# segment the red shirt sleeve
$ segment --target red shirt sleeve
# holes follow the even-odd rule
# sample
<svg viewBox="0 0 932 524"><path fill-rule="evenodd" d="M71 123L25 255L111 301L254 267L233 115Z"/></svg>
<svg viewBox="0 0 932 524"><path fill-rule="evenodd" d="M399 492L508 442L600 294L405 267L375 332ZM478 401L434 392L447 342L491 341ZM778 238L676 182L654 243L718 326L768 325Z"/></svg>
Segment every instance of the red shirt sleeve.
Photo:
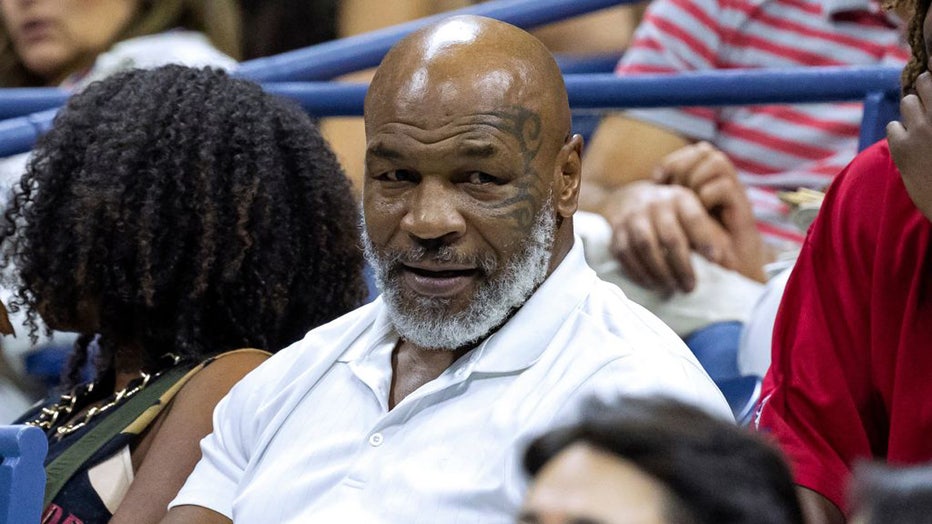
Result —
<svg viewBox="0 0 932 524"><path fill-rule="evenodd" d="M772 364L765 381L757 424L758 430L772 435L789 458L798 484L816 491L843 509L846 484L852 464L860 457L875 456L879 443L885 441L882 403L877 402L871 376L871 297L874 272L884 270L876 265L876 246L891 183L899 182L899 177L884 142L863 152L838 176L828 192L817 219L813 224L786 288L774 328Z"/></svg>

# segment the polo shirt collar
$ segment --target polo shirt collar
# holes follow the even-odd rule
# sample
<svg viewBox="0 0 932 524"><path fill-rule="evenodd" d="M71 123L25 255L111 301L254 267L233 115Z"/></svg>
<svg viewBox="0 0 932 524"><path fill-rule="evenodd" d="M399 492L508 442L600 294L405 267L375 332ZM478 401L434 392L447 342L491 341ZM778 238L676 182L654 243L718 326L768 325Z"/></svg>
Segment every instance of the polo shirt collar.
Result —
<svg viewBox="0 0 932 524"><path fill-rule="evenodd" d="M528 368L538 360L565 322L586 298L597 280L596 274L586 263L581 240L577 237L572 248L554 271L502 328L494 333L472 352L470 362L471 372L494 373L516 372Z"/></svg>

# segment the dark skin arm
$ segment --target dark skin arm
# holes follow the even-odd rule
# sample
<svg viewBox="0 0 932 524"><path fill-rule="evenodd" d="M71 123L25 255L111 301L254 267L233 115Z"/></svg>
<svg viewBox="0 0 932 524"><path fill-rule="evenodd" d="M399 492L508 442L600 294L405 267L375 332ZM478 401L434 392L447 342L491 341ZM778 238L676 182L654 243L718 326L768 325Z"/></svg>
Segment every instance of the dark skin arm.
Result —
<svg viewBox="0 0 932 524"><path fill-rule="evenodd" d="M186 523L209 524L232 524L232 521L224 516L211 510L198 506L186 505L173 508L161 521L161 524L182 524Z"/></svg>
<svg viewBox="0 0 932 524"><path fill-rule="evenodd" d="M738 180L735 168L724 154L707 143L693 144L675 133L618 115L603 118L585 158L586 176L580 201L583 209L602 214L613 228L611 249L629 277L641 285L661 292L690 291L695 288L695 275L689 256L694 250L711 261L756 280L762 280L766 255L753 218L745 190ZM617 146L626 143L640 144L635 148Z"/></svg>
<svg viewBox="0 0 932 524"><path fill-rule="evenodd" d="M803 514L805 524L845 524L845 518L839 509L829 500L818 493L802 486L797 486L797 495L799 499Z"/></svg>
<svg viewBox="0 0 932 524"><path fill-rule="evenodd" d="M126 495L111 520L111 524L158 522L165 516L167 506L177 493L201 456L199 443L212 429L212 415L214 407L236 382L266 359L267 355L256 353L240 353L218 359L196 374L177 394L168 409L159 416L133 453L135 477Z"/></svg>
<svg viewBox="0 0 932 524"><path fill-rule="evenodd" d="M927 71L920 75L915 84L915 92L904 96L901 102L901 120L892 122L887 127L887 134L890 151L900 172L909 196L923 215L932 220L932 156L930 149L932 142L932 75Z"/></svg>

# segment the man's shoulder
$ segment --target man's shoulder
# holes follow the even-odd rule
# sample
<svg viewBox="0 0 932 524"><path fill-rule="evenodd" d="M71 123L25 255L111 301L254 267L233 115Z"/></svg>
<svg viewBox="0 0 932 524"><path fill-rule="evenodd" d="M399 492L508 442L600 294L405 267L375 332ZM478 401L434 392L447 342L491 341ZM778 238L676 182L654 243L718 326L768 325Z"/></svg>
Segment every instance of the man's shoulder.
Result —
<svg viewBox="0 0 932 524"><path fill-rule="evenodd" d="M625 296L618 286L599 280L573 319L568 342L548 365L559 371L571 367L578 371L574 375L578 380L566 405L570 406L587 398L595 397L607 402L613 402L625 396L662 395L677 398L727 419L730 413L721 395L689 349L676 334L657 317Z"/></svg>
<svg viewBox="0 0 932 524"><path fill-rule="evenodd" d="M307 371L330 366L357 338L365 333L375 323L381 308L379 301L360 307L310 331L304 337L278 352L261 365L246 378L260 385L266 386L270 385L274 389L300 379Z"/></svg>
<svg viewBox="0 0 932 524"><path fill-rule="evenodd" d="M600 332L602 337L609 341L614 339L634 342L671 343L677 346L681 345L681 339L655 315L626 296L624 292L616 285L599 278L586 301L582 305L580 312L582 321L590 325L590 328Z"/></svg>

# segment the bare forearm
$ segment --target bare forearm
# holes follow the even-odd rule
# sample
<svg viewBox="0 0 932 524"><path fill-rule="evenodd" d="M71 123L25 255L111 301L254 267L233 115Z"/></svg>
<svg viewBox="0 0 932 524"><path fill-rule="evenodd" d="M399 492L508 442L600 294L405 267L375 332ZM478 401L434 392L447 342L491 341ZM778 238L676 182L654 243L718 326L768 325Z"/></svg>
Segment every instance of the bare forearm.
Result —
<svg viewBox="0 0 932 524"><path fill-rule="evenodd" d="M845 524L845 519L841 511L831 502L828 499L816 492L804 487L798 486L797 491L804 518L805 524Z"/></svg>
<svg viewBox="0 0 932 524"><path fill-rule="evenodd" d="M161 522L161 524L189 524L193 523L202 524L232 524L232 521L223 515L203 507L190 505L185 505L176 507L170 510L166 516Z"/></svg>

